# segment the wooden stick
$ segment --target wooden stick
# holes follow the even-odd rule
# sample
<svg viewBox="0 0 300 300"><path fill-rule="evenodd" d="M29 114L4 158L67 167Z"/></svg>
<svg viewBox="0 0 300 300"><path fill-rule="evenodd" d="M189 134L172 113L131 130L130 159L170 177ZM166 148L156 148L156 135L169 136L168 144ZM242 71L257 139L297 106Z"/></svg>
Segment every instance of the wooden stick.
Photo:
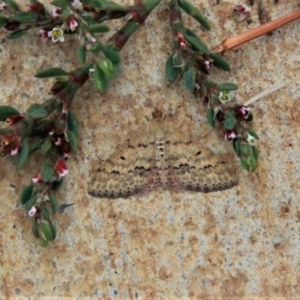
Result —
<svg viewBox="0 0 300 300"><path fill-rule="evenodd" d="M248 101L243 104L246 106L250 106L248 105L252 104L257 101L264 97L265 97L279 89L285 86L285 83L281 82L277 82L262 92L249 99Z"/></svg>
<svg viewBox="0 0 300 300"><path fill-rule="evenodd" d="M251 40L270 32L276 29L297 19L300 17L300 10L298 10L275 20L274 20L258 27L250 30L235 37L228 38L226 39L219 45L215 48L215 51L220 54L224 54L225 52L243 44Z"/></svg>

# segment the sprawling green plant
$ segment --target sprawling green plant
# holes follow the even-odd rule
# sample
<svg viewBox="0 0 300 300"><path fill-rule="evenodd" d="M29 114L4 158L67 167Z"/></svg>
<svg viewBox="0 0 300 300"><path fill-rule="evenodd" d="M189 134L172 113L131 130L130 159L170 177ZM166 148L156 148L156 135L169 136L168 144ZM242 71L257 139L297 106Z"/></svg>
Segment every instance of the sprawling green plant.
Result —
<svg viewBox="0 0 300 300"><path fill-rule="evenodd" d="M42 78L54 77L56 80L50 91L52 97L42 104L34 103L24 112L19 112L16 108L4 105L0 106L0 120L7 125L0 129L1 149L2 156L9 155L18 155L17 168L22 167L29 155L38 152L43 158L40 170L36 172L30 184L24 187L20 196L21 202L33 220L33 234L41 240L41 245L45 246L56 237L56 228L51 219L52 215L57 213L59 206L55 194L68 172L66 160L71 152L76 153L79 135L78 121L72 110L72 103L76 93L88 79L92 79L100 92L105 92L109 87L110 82L118 76L121 60L120 51L132 35L145 21L154 8L159 4L160 0L145 0L130 6L124 6L107 0L56 0L52 2L53 8L51 12L40 2L31 0L27 10L23 10L12 0L6 0L1 3L0 27L10 30L7 39L16 39L24 35L29 30L39 28L39 37L55 43L63 42L70 33L78 37L77 55L82 65L77 70L68 71L54 67L39 72L35 77ZM254 119L249 107L229 104L234 91L238 89L238 85L231 83L216 83L211 81L208 76L210 70L213 66L229 72L231 67L221 56L211 51L197 36L194 32L183 24L181 13L183 11L190 15L206 30L210 29L209 24L197 8L185 0L170 0L170 22L173 38L173 52L167 60L165 70L167 79L172 82L181 78L189 91L202 99L207 106L207 119L212 128L219 122L224 128L225 139L232 141L234 150L240 158L242 166L251 172L257 167L258 150L253 144L253 140L258 138L256 133L247 125ZM126 19L126 24L111 37L107 42L103 43L97 34L107 32L111 29L102 22L120 18Z"/></svg>

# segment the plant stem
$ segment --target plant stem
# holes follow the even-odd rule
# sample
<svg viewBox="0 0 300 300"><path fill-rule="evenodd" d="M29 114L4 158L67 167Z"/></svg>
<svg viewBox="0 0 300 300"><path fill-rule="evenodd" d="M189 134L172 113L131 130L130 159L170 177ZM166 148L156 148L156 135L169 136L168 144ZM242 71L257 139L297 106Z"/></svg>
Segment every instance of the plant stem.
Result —
<svg viewBox="0 0 300 300"><path fill-rule="evenodd" d="M219 45L215 47L215 52L219 53L220 54L224 54L225 52L230 50L241 45L250 41L251 40L270 32L287 24L299 18L300 16L300 10L296 10L298 11L293 12L278 19L265 24L258 27L250 30L235 37L233 37L226 39Z"/></svg>

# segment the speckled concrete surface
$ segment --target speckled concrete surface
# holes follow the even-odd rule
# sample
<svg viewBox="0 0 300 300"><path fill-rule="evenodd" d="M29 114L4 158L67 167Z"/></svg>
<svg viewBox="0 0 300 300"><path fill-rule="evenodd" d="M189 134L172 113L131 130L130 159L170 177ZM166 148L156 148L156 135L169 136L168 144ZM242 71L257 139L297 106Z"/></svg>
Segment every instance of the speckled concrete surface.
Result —
<svg viewBox="0 0 300 300"><path fill-rule="evenodd" d="M111 200L93 198L87 195L87 184L92 166L106 159L131 131L145 125L155 106L174 113L174 126L179 126L191 134L203 137L202 141L217 151L230 152L231 148L222 138L221 132L211 130L205 122L203 106L179 85L170 87L163 78L164 62L171 50L169 45L170 35L167 19L167 6L163 1L122 52L123 62L121 74L105 95L98 94L90 82L77 94L74 109L80 119L81 133L79 152L69 163L69 175L59 195L67 203L76 203L63 214L58 214L55 221L59 229L57 240L46 249L40 248L31 233L31 221L18 203L18 194L33 175L32 169L38 169L38 159L31 159L22 170L16 172L14 159L2 158L0 173L1 178L0 215L0 299L34 296L32 299L65 297L113 299L282 299L300 298L300 291L300 224L299 179L300 175L299 108L299 70L300 66L299 45L300 20L278 30L270 37L264 36L225 55L232 68L231 74L214 70L212 77L220 81L231 81L240 84L238 96L240 104L280 79L286 83L286 87L254 105L255 122L254 127L261 139L259 145L261 152L258 171L251 175L239 168L239 186L234 189L207 195L186 193L154 192L147 197ZM68 51L76 41L72 38L62 45L47 44L39 40L34 33L15 41L3 39L6 35L1 31L0 58L1 104L11 104L24 111L32 102L46 99L52 80L38 80L33 77L38 70L55 65L70 70L77 66L75 55ZM186 17L187 24L198 32L209 46L215 46L225 38L259 25L256 6L252 8L252 24L237 23L229 17L233 5L243 2L221 0L219 6L213 1L197 0L196 4L206 15L213 26L212 32L204 33L194 21ZM265 1L273 19L297 9L297 1L280 0L276 6L270 1Z"/></svg>

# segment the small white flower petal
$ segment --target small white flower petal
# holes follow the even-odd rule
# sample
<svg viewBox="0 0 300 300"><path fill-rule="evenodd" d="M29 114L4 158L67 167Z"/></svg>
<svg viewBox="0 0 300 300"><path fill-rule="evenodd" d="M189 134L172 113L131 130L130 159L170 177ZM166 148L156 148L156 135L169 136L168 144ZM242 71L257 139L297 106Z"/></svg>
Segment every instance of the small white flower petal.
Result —
<svg viewBox="0 0 300 300"><path fill-rule="evenodd" d="M37 210L35 206L32 206L30 210L29 209L28 214L31 218L32 217L36 214Z"/></svg>

